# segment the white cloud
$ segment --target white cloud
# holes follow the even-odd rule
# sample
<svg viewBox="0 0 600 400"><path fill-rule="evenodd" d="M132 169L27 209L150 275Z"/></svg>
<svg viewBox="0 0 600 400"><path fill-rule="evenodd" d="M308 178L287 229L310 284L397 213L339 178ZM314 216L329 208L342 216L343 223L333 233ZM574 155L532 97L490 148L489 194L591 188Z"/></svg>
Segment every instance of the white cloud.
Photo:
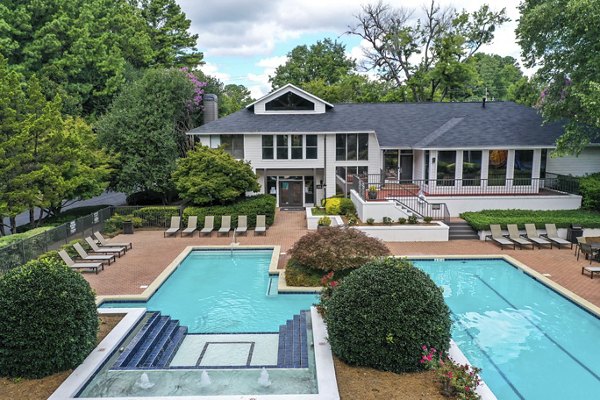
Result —
<svg viewBox="0 0 600 400"><path fill-rule="evenodd" d="M219 67L217 64L209 63L211 62L207 62L200 68L204 74L209 75L218 79L223 82L229 81L231 79L231 75L227 73L219 71Z"/></svg>
<svg viewBox="0 0 600 400"><path fill-rule="evenodd" d="M274 57L266 58L259 60L255 65L263 69L259 74L248 73L247 80L252 83L247 87L251 92L253 97L258 99L271 91L271 85L268 77L274 75L276 68L287 61L287 56L276 56Z"/></svg>

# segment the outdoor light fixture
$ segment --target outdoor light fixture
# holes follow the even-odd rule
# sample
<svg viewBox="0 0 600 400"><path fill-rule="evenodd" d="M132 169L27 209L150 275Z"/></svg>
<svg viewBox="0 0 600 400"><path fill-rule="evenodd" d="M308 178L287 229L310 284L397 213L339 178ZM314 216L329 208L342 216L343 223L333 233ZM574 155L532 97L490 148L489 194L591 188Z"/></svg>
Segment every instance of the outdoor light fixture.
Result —
<svg viewBox="0 0 600 400"><path fill-rule="evenodd" d="M436 162L436 158L434 157L432 157L431 161L432 159L431 163L432 161L432 164Z"/></svg>

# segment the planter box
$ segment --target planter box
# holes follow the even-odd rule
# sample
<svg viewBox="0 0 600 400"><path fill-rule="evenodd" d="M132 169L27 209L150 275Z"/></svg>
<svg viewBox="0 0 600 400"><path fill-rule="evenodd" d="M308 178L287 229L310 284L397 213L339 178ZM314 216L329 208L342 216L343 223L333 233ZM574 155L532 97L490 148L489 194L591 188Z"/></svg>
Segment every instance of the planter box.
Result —
<svg viewBox="0 0 600 400"><path fill-rule="evenodd" d="M367 234L368 236L380 239L386 242L431 242L448 241L449 227L441 222L435 221L430 224L417 224L413 225L409 224L402 225L380 226L356 226L355 228Z"/></svg>
<svg viewBox="0 0 600 400"><path fill-rule="evenodd" d="M316 216L312 214L312 207L306 207L306 214L307 226L309 230L318 230L318 223L319 219L323 217L323 215L318 215ZM335 215L327 215L331 220L331 227L340 226L344 226L343 220L341 216Z"/></svg>

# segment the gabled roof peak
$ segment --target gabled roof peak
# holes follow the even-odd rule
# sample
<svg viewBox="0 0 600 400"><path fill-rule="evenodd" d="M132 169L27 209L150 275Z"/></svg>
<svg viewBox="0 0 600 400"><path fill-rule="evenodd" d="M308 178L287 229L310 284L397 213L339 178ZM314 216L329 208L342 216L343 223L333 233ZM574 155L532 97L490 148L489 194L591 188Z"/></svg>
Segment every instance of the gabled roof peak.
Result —
<svg viewBox="0 0 600 400"><path fill-rule="evenodd" d="M288 92L292 93L314 103L321 104L324 109L330 109L334 108L334 105L290 83L289 83L283 86L260 98L246 107L249 111L254 111L256 105L264 104L283 95Z"/></svg>

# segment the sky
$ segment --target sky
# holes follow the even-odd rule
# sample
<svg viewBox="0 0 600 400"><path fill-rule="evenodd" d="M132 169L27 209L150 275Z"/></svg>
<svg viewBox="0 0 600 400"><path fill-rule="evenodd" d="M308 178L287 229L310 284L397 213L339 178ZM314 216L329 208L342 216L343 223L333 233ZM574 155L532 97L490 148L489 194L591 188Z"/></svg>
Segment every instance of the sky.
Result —
<svg viewBox="0 0 600 400"><path fill-rule="evenodd" d="M204 54L205 65L201 67L202 71L219 79L224 83L241 84L249 88L254 98L258 98L270 92L269 76L274 74L275 69L286 61L286 54L299 45L310 45L328 37L345 44L348 55L360 61L362 52L360 38L345 33L356 21L355 16L361 11L361 5L370 4L368 0L185 0L176 0L191 22L191 32L199 36L197 46ZM516 41L514 32L519 16L517 7L520 0L505 0L501 2L487 0L492 9L497 12L504 6L511 21L502 25L496 32L494 41L489 45L483 46L480 51L513 57L520 61L520 49ZM458 10L474 11L487 1L473 0L436 0L442 7L451 6ZM429 0L387 0L392 7L402 7L415 10L413 15L415 19L423 15L422 7L429 4Z"/></svg>

